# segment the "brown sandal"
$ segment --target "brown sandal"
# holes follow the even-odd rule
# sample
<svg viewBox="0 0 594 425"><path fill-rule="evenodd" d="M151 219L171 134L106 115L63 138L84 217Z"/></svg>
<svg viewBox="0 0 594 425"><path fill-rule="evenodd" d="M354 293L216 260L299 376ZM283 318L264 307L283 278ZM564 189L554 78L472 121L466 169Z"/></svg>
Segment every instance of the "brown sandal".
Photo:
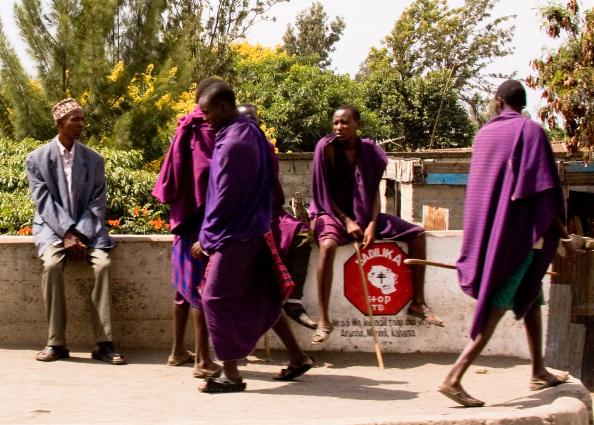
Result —
<svg viewBox="0 0 594 425"><path fill-rule="evenodd" d="M333 329L332 325L319 325L319 323L315 331L312 336L311 341L312 344L321 344L327 342L328 339Z"/></svg>
<svg viewBox="0 0 594 425"><path fill-rule="evenodd" d="M46 346L43 350L38 353L35 358L38 361L50 362L55 361L61 359L69 359L69 350L64 346Z"/></svg>
<svg viewBox="0 0 594 425"><path fill-rule="evenodd" d="M172 355L169 356L167 360L167 366L180 366L187 363L192 362L195 360L195 354L189 351L186 351L185 353L180 356Z"/></svg>
<svg viewBox="0 0 594 425"><path fill-rule="evenodd" d="M436 315L430 307L424 306L422 311L412 310L410 307L406 313L410 316L423 320L428 323L437 326L444 327L443 321Z"/></svg>

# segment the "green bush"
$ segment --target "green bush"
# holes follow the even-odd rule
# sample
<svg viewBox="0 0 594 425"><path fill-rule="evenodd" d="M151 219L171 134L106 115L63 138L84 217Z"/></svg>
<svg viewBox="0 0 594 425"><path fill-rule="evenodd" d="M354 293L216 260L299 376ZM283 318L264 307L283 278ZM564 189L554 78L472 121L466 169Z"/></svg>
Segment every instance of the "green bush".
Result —
<svg viewBox="0 0 594 425"><path fill-rule="evenodd" d="M147 234L152 233L169 233L169 227L167 222L168 208L158 203L151 195L152 188L157 177L154 163L146 164L142 152L135 150L126 151L98 146L97 151L105 158L105 166L107 193L107 211L106 218L108 227L111 233ZM29 193L25 167L25 159L28 153L45 143L30 139L25 139L19 142L8 139L0 138L0 156L4 164L0 171L0 234L31 234L31 228L34 211L34 206Z"/></svg>

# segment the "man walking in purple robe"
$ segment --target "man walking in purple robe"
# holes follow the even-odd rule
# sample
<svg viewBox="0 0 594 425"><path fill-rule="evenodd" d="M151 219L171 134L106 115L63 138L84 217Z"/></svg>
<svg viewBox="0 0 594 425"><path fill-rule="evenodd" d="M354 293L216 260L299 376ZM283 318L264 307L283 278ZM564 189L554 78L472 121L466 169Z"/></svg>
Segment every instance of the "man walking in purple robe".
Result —
<svg viewBox="0 0 594 425"><path fill-rule="evenodd" d="M260 337L272 326L289 352L290 364L275 378L281 380L293 379L311 369L314 360L300 349L286 320L281 315L285 278L293 285L280 259L270 232L273 171L268 141L257 125L237 112L234 93L227 83L221 81L208 86L200 96L199 105L207 120L217 130L208 183L204 220L199 236L199 242L192 251L208 257L208 264L202 288L202 303L208 329L217 358L223 362L224 376L217 378L209 378L199 390L210 393L243 391L246 387L237 368L237 361L247 356L254 348Z"/></svg>
<svg viewBox="0 0 594 425"><path fill-rule="evenodd" d="M333 134L324 137L317 143L314 155L313 172L313 199L310 205L310 213L314 220L314 233L320 247L319 259L317 268L318 296L320 315L317 328L310 341L314 344L326 342L332 330L329 314L329 302L333 275L332 270L337 247L351 242L362 243L364 248L377 238L404 241L408 243L410 257L425 259L426 245L423 227L406 222L398 217L380 213L379 185L387 163L387 156L372 139L360 139L358 132L360 125L360 112L352 106L343 106L336 110L333 117ZM408 314L422 319L432 324L443 326L441 321L426 304L424 298L424 266L415 266L413 277L413 298L408 310Z"/></svg>
<svg viewBox="0 0 594 425"><path fill-rule="evenodd" d="M193 375L198 378L217 377L221 372L221 367L212 361L209 354L208 334L201 305L201 299L198 288L203 276L205 261L192 257L191 248L198 239L198 234L203 220L209 170L214 144L215 131L207 122L201 109L197 105L194 110L180 120L152 193L159 202L171 205L170 222L171 232L175 235L172 248L172 281L176 290L174 298L174 335L172 351L166 365L179 366L194 360ZM192 310L192 318L195 340L195 355L186 349L184 342L185 331L190 309ZM218 80L208 79L203 82L196 92L197 100L204 87Z"/></svg>
<svg viewBox="0 0 594 425"><path fill-rule="evenodd" d="M526 104L526 93L520 82L509 79L499 87L495 95L495 103L498 115L480 130L475 138L464 211L464 234L461 255L457 263L460 284L464 292L477 300L469 342L438 389L443 394L463 406L480 407L485 403L469 395L460 384L463 375L488 342L505 311L511 308L517 319L524 319L532 361L532 377L530 389L537 390L558 385L568 380L568 374L553 375L545 369L542 351L541 306L544 302L542 295L542 279L556 251L560 239L567 252L573 253L575 247L563 224L565 215L563 195L551 147L543 130L538 124L520 115Z"/></svg>

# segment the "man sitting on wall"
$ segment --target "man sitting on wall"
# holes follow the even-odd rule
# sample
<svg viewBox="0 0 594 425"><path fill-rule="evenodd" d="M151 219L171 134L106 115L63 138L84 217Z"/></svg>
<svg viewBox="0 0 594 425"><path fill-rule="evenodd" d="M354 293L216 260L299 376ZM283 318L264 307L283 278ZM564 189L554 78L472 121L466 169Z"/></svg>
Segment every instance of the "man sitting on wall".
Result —
<svg viewBox="0 0 594 425"><path fill-rule="evenodd" d="M360 112L352 106L343 106L336 110L333 117L333 134L327 135L318 142L315 149L313 168L313 198L310 207L310 212L314 221L314 233L320 247L320 253L317 270L318 292L318 300L320 308L320 318L311 342L317 344L327 341L332 329L329 313L329 302L333 275L332 270L337 247L354 241L362 243L364 248L377 238L404 241L408 243L410 256L425 259L426 243L423 228L405 221L397 217L380 213L379 185L387 163L386 155L373 140L360 138L358 132L360 125ZM413 298L408 310L408 314L439 326L443 326L441 321L426 304L424 298L424 268L416 265L413 274Z"/></svg>
<svg viewBox="0 0 594 425"><path fill-rule="evenodd" d="M71 97L57 103L51 111L58 128L58 134L53 140L30 153L26 160L27 175L31 193L35 206L35 215L33 221L33 234L38 253L43 263L42 288L49 327L49 335L46 347L35 356L38 361L52 361L69 358L69 351L66 347L66 309L63 272L66 259L85 259L92 264L95 280L92 293L94 329L97 346L92 353L92 358L114 364L126 364L126 359L116 351L112 339L111 312L111 291L109 250L113 245L106 228L105 221L106 206L104 164L102 157L98 153L79 142L85 123L85 115L80 105Z"/></svg>

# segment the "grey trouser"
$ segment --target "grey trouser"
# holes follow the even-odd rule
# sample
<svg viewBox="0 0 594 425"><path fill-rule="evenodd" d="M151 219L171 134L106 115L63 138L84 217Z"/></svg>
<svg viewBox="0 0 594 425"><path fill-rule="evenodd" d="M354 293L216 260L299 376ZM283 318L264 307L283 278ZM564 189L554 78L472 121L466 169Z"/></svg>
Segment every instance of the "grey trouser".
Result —
<svg viewBox="0 0 594 425"><path fill-rule="evenodd" d="M66 345L65 329L67 320L63 273L66 257L65 250L62 245L51 245L46 249L41 257L43 264L42 283L41 287L45 305L48 323L48 340L47 345L56 346ZM91 296L92 302L94 306L93 315L94 331L97 342L112 341L111 322L111 293L110 270L110 259L107 251L100 249L89 249L87 259L91 264L94 271L95 281Z"/></svg>

